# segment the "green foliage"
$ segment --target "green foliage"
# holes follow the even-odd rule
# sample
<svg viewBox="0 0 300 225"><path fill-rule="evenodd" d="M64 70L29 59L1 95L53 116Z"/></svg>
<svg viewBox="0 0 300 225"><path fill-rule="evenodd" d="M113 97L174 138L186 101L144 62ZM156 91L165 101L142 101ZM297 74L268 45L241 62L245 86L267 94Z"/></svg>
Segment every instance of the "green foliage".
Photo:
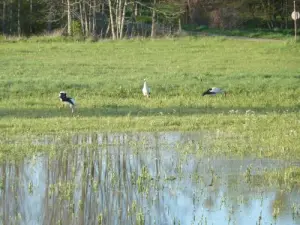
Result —
<svg viewBox="0 0 300 225"><path fill-rule="evenodd" d="M150 16L136 16L136 22L146 23L147 24L151 24L152 22L152 17Z"/></svg>
<svg viewBox="0 0 300 225"><path fill-rule="evenodd" d="M82 29L80 21L73 20L72 23L71 27L72 35L73 36L77 37L81 37L83 35L82 33Z"/></svg>
<svg viewBox="0 0 300 225"><path fill-rule="evenodd" d="M175 23L176 25L176 22L180 17L183 13L183 11L181 9L182 5L171 2L161 2L157 4L156 4L155 8L157 11L157 13L161 21L165 21Z"/></svg>
<svg viewBox="0 0 300 225"><path fill-rule="evenodd" d="M181 1L157 1L154 7L152 1L140 1L142 7L138 7L138 22L151 23L151 16L153 7L157 10L157 20L161 23L167 23L172 27L177 26L178 18L188 15L190 21L185 21L188 23L201 25L205 24L223 28L246 28L253 29L260 28L273 30L275 28L293 28L293 22L290 17L290 14L293 10L293 1L268 1L264 0L258 1L243 0L219 1L196 1L191 4L187 4ZM42 1L38 0L24 1L20 4L15 0L11 0L9 3L4 1L0 6L6 18L2 20L3 24L3 34L12 36L17 35L19 29L22 35L28 36L40 34L46 30L50 32L54 29L64 27L67 19L65 15L67 10L66 4L61 1ZM73 3L72 16L77 19L72 23L72 35L76 37L75 40L81 39L77 38L83 35L78 18L84 14L84 10L80 10L77 4ZM105 15L98 12L94 14L87 12L90 21L97 21L97 30L99 35L101 29L106 29L108 18L111 18L107 9ZM132 4L127 4L125 18L130 18L135 10ZM91 12L93 7L90 3L85 1L81 4L82 9L87 9ZM97 11L102 2L98 0L94 2ZM119 4L113 4L112 12L115 12ZM108 7L108 3L104 2L106 10ZM83 34L88 36L88 33ZM212 16L214 21L212 22Z"/></svg>

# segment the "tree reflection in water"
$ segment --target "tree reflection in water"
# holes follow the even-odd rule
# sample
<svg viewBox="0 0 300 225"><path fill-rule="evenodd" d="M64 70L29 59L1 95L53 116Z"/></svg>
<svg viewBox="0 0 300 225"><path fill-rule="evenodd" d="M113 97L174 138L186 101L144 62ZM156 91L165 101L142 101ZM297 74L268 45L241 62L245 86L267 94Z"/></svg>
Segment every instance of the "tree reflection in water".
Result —
<svg viewBox="0 0 300 225"><path fill-rule="evenodd" d="M107 224L155 224L159 225L168 224L253 224L257 223L266 224L274 223L276 218L278 224L300 224L299 218L292 213L292 206L299 208L300 200L295 189L286 192L265 183L261 174L263 170L277 168L290 165L279 160L231 159L212 157L203 157L198 153L209 146L203 133L135 133L76 135L69 137L48 137L35 143L42 145L48 145L53 147L48 154L39 155L19 162L7 162L1 165L0 172L1 177L0 202L0 224ZM256 182L247 183L244 174L251 163ZM210 185L213 176L214 183Z"/></svg>

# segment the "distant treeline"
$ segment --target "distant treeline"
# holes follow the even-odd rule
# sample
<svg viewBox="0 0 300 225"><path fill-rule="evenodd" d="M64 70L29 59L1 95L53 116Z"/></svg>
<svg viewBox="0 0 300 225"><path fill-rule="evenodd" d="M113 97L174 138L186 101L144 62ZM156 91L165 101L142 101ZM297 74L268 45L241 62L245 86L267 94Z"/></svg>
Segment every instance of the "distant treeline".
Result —
<svg viewBox="0 0 300 225"><path fill-rule="evenodd" d="M107 37L115 39L123 38L125 36L150 36L163 35L176 32L181 29L182 25L189 25L226 29L245 28L284 29L293 28L293 22L290 17L294 6L293 0L139 0L141 1L133 0L1 0L1 33L4 35L13 35L26 36L44 34L61 34L77 36L88 36ZM300 0L295 3L300 5Z"/></svg>

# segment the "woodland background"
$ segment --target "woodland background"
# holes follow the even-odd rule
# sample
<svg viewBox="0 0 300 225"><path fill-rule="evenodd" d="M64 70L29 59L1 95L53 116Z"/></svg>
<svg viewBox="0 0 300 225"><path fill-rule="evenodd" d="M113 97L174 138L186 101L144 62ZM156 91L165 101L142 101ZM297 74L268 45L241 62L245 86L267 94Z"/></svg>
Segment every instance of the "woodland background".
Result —
<svg viewBox="0 0 300 225"><path fill-rule="evenodd" d="M154 36L174 34L184 30L197 30L214 28L221 29L253 29L282 30L293 29L293 22L290 15L294 8L292 0L174 0L66 0L1 0L0 7L1 33L6 36L26 36L50 34L69 35L75 36L120 39L125 37L144 36ZM296 0L296 4L300 3Z"/></svg>

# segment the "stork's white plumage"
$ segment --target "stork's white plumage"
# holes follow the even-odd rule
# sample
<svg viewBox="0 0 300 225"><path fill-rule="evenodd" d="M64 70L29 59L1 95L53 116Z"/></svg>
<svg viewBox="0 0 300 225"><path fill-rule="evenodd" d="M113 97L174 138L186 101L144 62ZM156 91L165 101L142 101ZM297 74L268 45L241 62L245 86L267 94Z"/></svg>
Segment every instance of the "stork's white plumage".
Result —
<svg viewBox="0 0 300 225"><path fill-rule="evenodd" d="M213 87L211 88L210 88L204 92L203 92L202 96L209 95L213 96L217 94L224 94L225 97L226 95L226 91L225 91L222 89L217 87Z"/></svg>
<svg viewBox="0 0 300 225"><path fill-rule="evenodd" d="M147 97L150 97L150 89L147 84L146 79L144 79L144 85L142 91L143 95Z"/></svg>

